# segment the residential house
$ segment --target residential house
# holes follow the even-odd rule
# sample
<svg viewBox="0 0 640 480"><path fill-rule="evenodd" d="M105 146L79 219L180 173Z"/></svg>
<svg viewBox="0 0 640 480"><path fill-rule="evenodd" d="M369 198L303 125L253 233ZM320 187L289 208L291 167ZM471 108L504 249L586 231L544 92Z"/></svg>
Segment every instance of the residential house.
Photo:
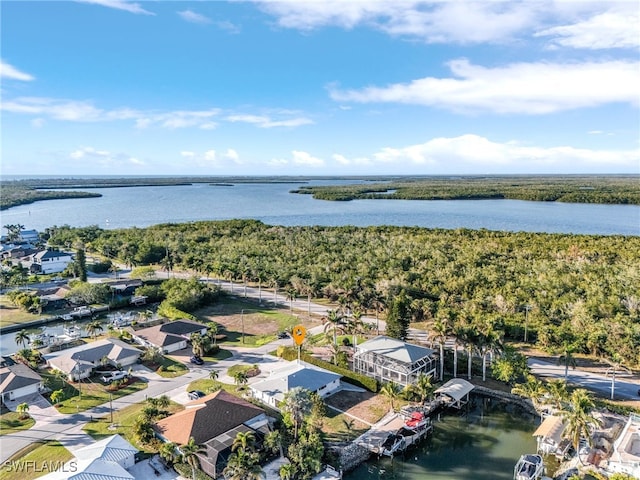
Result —
<svg viewBox="0 0 640 480"><path fill-rule="evenodd" d="M143 285L142 280L138 279L124 279L122 280L117 280L113 281L105 282L107 284L114 294L122 297L131 296L135 295L135 290Z"/></svg>
<svg viewBox="0 0 640 480"><path fill-rule="evenodd" d="M405 386L415 383L417 377L421 374L435 376L437 362L432 349L408 343L385 336L378 336L357 346L353 359L353 368L355 372L374 378L383 383L392 381L398 384Z"/></svg>
<svg viewBox="0 0 640 480"><path fill-rule="evenodd" d="M12 401L21 397L39 392L43 385L43 380L41 376L27 366L21 363L3 362L4 366L0 367L0 399L3 403L6 401Z"/></svg>
<svg viewBox="0 0 640 480"><path fill-rule="evenodd" d="M49 354L44 357L49 366L66 374L73 381L89 377L95 369L103 364L103 361L107 361L111 365L125 367L133 364L137 362L142 352L137 348L131 346L120 340L112 338L101 340L77 347L59 352Z"/></svg>
<svg viewBox="0 0 640 480"><path fill-rule="evenodd" d="M203 448L198 455L201 468L205 473L213 478L219 477L227 463L233 441L239 432L253 432L259 444L266 433L268 433L269 419L263 409L222 390L216 392L186 404L184 410L159 421L153 426L157 435L163 442L175 442L178 446L187 444L192 437L195 443Z"/></svg>
<svg viewBox="0 0 640 480"><path fill-rule="evenodd" d="M69 307L69 303L65 297L70 292L70 288L66 286L62 287L56 287L38 290L34 294L40 298L42 312L46 311L57 310Z"/></svg>
<svg viewBox="0 0 640 480"><path fill-rule="evenodd" d="M138 450L122 437L116 434L79 449L75 453L75 458L65 464L54 472L39 478L43 480L136 480L127 470L135 464L135 458Z"/></svg>
<svg viewBox="0 0 640 480"><path fill-rule="evenodd" d="M270 375L264 380L254 383L249 387L251 392L254 397L270 407L277 409L279 404L283 400L286 393L290 390L296 387L304 388L316 393L323 398L337 391L341 385L341 375L326 370L304 362L291 362L290 364L282 368L272 371Z"/></svg>
<svg viewBox="0 0 640 480"><path fill-rule="evenodd" d="M170 322L138 330L131 331L134 340L141 345L160 349L165 353L169 353L186 348L191 335L194 333L206 334L207 328L204 324L187 320L176 320Z"/></svg>
<svg viewBox="0 0 640 480"><path fill-rule="evenodd" d="M632 413L621 433L613 444L613 452L608 461L606 469L611 472L623 473L629 475L633 478L640 478L640 415Z"/></svg>
<svg viewBox="0 0 640 480"><path fill-rule="evenodd" d="M31 260L30 270L35 273L50 274L63 272L72 261L73 259L71 254L64 252L52 250L42 250L30 256Z"/></svg>

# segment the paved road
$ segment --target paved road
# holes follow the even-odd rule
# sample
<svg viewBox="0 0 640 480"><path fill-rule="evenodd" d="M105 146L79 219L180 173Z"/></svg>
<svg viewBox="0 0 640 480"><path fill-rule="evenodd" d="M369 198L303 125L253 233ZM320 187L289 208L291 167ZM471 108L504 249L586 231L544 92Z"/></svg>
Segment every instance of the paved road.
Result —
<svg viewBox="0 0 640 480"><path fill-rule="evenodd" d="M568 372L567 379L568 383L578 385L593 391L607 398L611 398L611 392L612 380L611 375L607 376L580 370L570 368ZM625 373L617 372L616 377L614 393L615 400L640 400L638 393L640 386L640 377ZM533 374L539 377L563 379L565 371L564 366L534 358L530 358L528 362Z"/></svg>

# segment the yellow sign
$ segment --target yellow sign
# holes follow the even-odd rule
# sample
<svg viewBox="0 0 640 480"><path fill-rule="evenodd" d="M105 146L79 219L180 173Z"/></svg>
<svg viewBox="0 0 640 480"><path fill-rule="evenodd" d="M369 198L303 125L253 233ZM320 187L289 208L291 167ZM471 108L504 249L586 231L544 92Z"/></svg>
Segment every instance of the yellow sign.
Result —
<svg viewBox="0 0 640 480"><path fill-rule="evenodd" d="M301 325L296 325L292 330L292 336L295 344L299 346L301 346L305 338L306 334L306 329L305 327Z"/></svg>

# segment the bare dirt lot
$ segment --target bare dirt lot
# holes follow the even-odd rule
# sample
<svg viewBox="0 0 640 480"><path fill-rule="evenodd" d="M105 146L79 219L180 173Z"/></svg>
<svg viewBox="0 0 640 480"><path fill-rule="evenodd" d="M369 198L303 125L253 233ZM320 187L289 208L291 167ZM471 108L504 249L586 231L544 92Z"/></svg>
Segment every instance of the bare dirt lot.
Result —
<svg viewBox="0 0 640 480"><path fill-rule="evenodd" d="M355 392L343 390L329 397L325 400L327 405L332 406L364 421L373 424L379 420L389 411L390 405L388 400L381 395L368 392Z"/></svg>

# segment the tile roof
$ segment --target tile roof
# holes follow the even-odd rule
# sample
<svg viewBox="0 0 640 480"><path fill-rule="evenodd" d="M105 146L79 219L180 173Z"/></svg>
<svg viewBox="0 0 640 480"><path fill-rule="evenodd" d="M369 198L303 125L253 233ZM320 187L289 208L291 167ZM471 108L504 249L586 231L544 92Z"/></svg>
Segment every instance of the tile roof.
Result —
<svg viewBox="0 0 640 480"><path fill-rule="evenodd" d="M180 445L188 443L190 436L194 438L195 443L200 445L260 415L264 414L264 410L242 399L224 391L222 390L186 404L184 410L159 421L154 426L155 430L168 440Z"/></svg>
<svg viewBox="0 0 640 480"><path fill-rule="evenodd" d="M133 335L149 343L158 347L164 347L178 343L179 343L185 340L183 337L167 333L160 330L159 326L155 326L133 331Z"/></svg>
<svg viewBox="0 0 640 480"><path fill-rule="evenodd" d="M11 391L30 385L42 382L42 377L37 373L22 363L16 363L12 365L0 368L0 393L3 393Z"/></svg>

